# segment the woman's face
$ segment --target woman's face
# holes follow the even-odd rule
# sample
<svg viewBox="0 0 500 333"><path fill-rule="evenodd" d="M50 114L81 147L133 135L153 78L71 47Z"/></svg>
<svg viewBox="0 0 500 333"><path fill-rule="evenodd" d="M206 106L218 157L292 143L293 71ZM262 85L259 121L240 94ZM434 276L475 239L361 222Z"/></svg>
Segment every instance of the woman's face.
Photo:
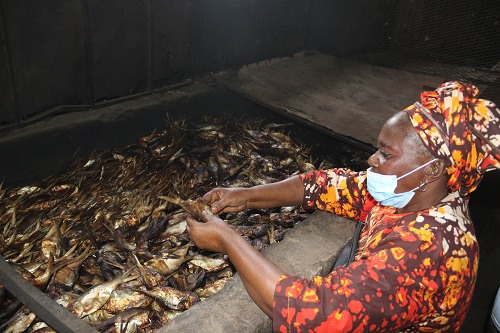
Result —
<svg viewBox="0 0 500 333"><path fill-rule="evenodd" d="M418 140L414 140L415 136L409 134L414 134L414 130L406 114L399 113L390 118L384 125L378 137L378 149L368 160L369 165L372 167L372 171L386 175L395 175L399 177L417 168L433 158L418 152L422 150L416 145L423 144ZM426 168L423 168L399 180L395 192L399 193L412 190L418 186L424 178Z"/></svg>

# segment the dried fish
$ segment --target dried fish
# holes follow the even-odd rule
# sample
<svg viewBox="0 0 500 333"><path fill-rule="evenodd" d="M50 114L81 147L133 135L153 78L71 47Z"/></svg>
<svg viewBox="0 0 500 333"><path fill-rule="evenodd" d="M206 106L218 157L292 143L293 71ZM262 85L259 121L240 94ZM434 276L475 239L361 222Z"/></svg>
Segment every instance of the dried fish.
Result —
<svg viewBox="0 0 500 333"><path fill-rule="evenodd" d="M30 329L31 329L31 333L58 333L44 322L38 322L34 324L33 324Z"/></svg>
<svg viewBox="0 0 500 333"><path fill-rule="evenodd" d="M113 237L114 241L114 242L118 248L123 250L130 251L134 251L136 248L135 244L129 243L126 239L122 234L119 229L116 229L108 225L104 226L109 230Z"/></svg>
<svg viewBox="0 0 500 333"><path fill-rule="evenodd" d="M22 307L7 323L6 327L3 333L16 333L25 331L32 323L36 319L36 315L30 311L27 307Z"/></svg>
<svg viewBox="0 0 500 333"><path fill-rule="evenodd" d="M187 223L184 218L186 216L183 216L183 220L179 221L172 220L172 223L162 232L153 239L154 243L163 243L169 241L172 243L177 243L180 238L182 238L182 235L186 233L187 229Z"/></svg>
<svg viewBox="0 0 500 333"><path fill-rule="evenodd" d="M57 303L66 308L67 308L79 298L81 294L74 291L67 291L69 292L61 293L56 297L54 299Z"/></svg>
<svg viewBox="0 0 500 333"><path fill-rule="evenodd" d="M164 257L156 257L147 261L144 265L165 276L170 274L176 270L186 261L191 258L188 256L189 244L179 248L178 248L170 254L170 257L162 258Z"/></svg>
<svg viewBox="0 0 500 333"><path fill-rule="evenodd" d="M111 294L109 299L103 305L100 309L108 312L109 313L116 314L131 308L144 308L153 302L152 298L142 293L130 288L125 288L121 289L117 289L113 290Z"/></svg>
<svg viewBox="0 0 500 333"><path fill-rule="evenodd" d="M162 310L160 311L155 311L153 312L151 328L154 332L155 331L174 319L184 311L178 310Z"/></svg>
<svg viewBox="0 0 500 333"><path fill-rule="evenodd" d="M185 310L191 307L195 303L199 302L199 297L194 293L189 291L183 292L168 286L161 286L151 290L137 290L153 298L169 309L178 310Z"/></svg>
<svg viewBox="0 0 500 333"><path fill-rule="evenodd" d="M73 287L76 289L85 290L92 286L100 284L105 282L106 281L105 277L99 274L93 274L87 273L89 274L85 274L81 275L76 283L77 286Z"/></svg>
<svg viewBox="0 0 500 333"><path fill-rule="evenodd" d="M43 327L32 331L31 333L58 333L58 332L50 327Z"/></svg>
<svg viewBox="0 0 500 333"><path fill-rule="evenodd" d="M98 310L82 318L83 320L88 322L90 323L104 321L109 319L115 316L117 314L101 309Z"/></svg>
<svg viewBox="0 0 500 333"><path fill-rule="evenodd" d="M111 294L120 284L137 278L138 277L134 275L130 275L131 271L130 270L122 276L113 280L106 282L91 288L84 293L76 300L72 303L68 309L73 313L80 317L86 316L98 310L108 301L111 296Z"/></svg>
<svg viewBox="0 0 500 333"><path fill-rule="evenodd" d="M94 322L93 324L96 328L100 328L100 329L108 327L104 332L109 333L134 333L141 329L145 328L150 326L150 314L148 309L138 308L130 308L104 321Z"/></svg>
<svg viewBox="0 0 500 333"><path fill-rule="evenodd" d="M159 286L167 285L166 279L158 272L152 268L147 266L143 266L133 252L131 255L132 260L135 264L139 272L141 278L144 284L148 289L152 289Z"/></svg>
<svg viewBox="0 0 500 333"><path fill-rule="evenodd" d="M52 225L48 232L42 240L42 246L41 250L45 258L49 258L49 253L51 253L55 258L59 258L62 253L62 236L60 228L60 222L56 221L51 221Z"/></svg>
<svg viewBox="0 0 500 333"><path fill-rule="evenodd" d="M0 253L23 277L39 287L60 304L90 322L103 322L128 309L148 314L150 326L140 329L138 324L122 316L117 325L98 326L101 331L128 330L134 327L142 333L157 329L186 309L193 303L218 291L235 272L225 256L200 251L191 243L186 228L186 214L199 218L202 211L211 214L210 208L199 198L215 186L246 186L271 182L314 169L317 163L306 146L295 142L294 135L284 132L291 124L267 124L261 119L204 118L197 121L168 119L163 130L138 139L136 143L121 148L111 149L75 159L66 172L29 185L10 189L0 186ZM242 212L221 214L221 218L236 229L259 250L281 240L285 232L307 217L308 213L296 206L269 210L247 210ZM0 295L0 327L6 327L6 322L21 305L13 296L6 292ZM319 168L334 164L323 157ZM50 330L42 325L32 326L28 330ZM363 160L362 155L353 153L355 161Z"/></svg>
<svg viewBox="0 0 500 333"><path fill-rule="evenodd" d="M206 270L201 267L194 265L190 263L187 263L173 273L168 279L169 284L173 287L182 291L191 291L197 287L204 279L206 274Z"/></svg>
<svg viewBox="0 0 500 333"><path fill-rule="evenodd" d="M53 256L52 252L49 252L49 257L46 264L42 265L37 271L33 274L33 278L29 279L28 280L36 287L41 290L43 290L46 288L53 273Z"/></svg>
<svg viewBox="0 0 500 333"><path fill-rule="evenodd" d="M201 219L202 213L203 211L210 215L215 215L211 211L210 207L206 203L202 202L200 198L193 200L192 199L182 200L179 198L174 198L166 196L160 196L159 198L175 204L181 206L184 210L198 219Z"/></svg>
<svg viewBox="0 0 500 333"><path fill-rule="evenodd" d="M84 260L96 251L89 246L82 254L76 257L72 258L69 263L64 262L57 266L61 266L54 269L55 273L54 282L65 285L69 287L73 287L78 278L78 271Z"/></svg>
<svg viewBox="0 0 500 333"><path fill-rule="evenodd" d="M225 285L228 280L228 278L224 278L222 279L216 280L209 284L204 286L193 291L202 299L206 298L216 293L222 289Z"/></svg>
<svg viewBox="0 0 500 333"><path fill-rule="evenodd" d="M191 260L189 262L194 265L201 267L207 271L210 272L217 271L223 268L228 266L228 262L224 259L219 257L220 258L214 258L206 256L200 254L196 254L198 255L193 256Z"/></svg>

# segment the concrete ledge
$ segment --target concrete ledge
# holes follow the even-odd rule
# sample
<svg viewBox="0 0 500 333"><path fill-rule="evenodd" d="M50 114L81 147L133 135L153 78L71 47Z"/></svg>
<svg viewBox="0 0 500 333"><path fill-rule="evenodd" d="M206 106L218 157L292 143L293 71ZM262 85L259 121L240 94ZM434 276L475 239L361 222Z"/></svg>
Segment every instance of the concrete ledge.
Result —
<svg viewBox="0 0 500 333"><path fill-rule="evenodd" d="M263 251L264 255L276 263L288 273L295 274L305 278L310 278L316 275L324 275L330 271L337 257L353 234L356 222L329 213L317 211L295 228L290 230L283 241L269 247ZM161 328L157 333L180 332L196 332L201 331L214 333L223 332L246 332L259 333L272 331L272 322L257 306L247 293L239 276L235 275L234 279L228 282L221 291L202 302L197 304L177 317L170 323Z"/></svg>

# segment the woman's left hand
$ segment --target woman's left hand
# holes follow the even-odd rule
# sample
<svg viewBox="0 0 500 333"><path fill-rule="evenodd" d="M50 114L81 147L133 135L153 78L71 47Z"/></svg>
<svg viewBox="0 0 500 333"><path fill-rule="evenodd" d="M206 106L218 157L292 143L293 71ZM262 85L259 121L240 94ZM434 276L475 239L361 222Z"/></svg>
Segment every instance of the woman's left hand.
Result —
<svg viewBox="0 0 500 333"><path fill-rule="evenodd" d="M230 260L238 272L249 294L256 303L271 318L273 314L272 305L275 287L280 277L284 272L275 264L258 251L245 239L225 222L219 218L203 212L201 217L205 223L198 222L191 216L186 219L191 239L197 247L207 250L227 254Z"/></svg>
<svg viewBox="0 0 500 333"><path fill-rule="evenodd" d="M202 216L204 222L197 222L191 215L186 219L187 223L187 229L191 239L195 244L199 248L215 252L219 252L227 254L227 250L225 244L233 237L240 237L228 224L218 217L210 215L203 211Z"/></svg>

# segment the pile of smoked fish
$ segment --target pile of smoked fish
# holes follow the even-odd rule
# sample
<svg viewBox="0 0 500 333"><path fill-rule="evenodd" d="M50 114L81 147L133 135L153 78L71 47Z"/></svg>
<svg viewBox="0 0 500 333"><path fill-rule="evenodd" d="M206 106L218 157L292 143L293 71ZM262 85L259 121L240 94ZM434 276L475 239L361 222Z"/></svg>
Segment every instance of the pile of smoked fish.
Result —
<svg viewBox="0 0 500 333"><path fill-rule="evenodd" d="M64 173L27 186L0 190L0 253L19 274L60 304L102 332L151 332L161 327L194 304L219 291L234 274L234 269L223 255L199 250L190 241L185 220L187 214L205 207L198 199L213 187L244 187L273 182L314 168L310 150L295 142L286 133L290 126L285 124L266 123L262 120L234 119L229 117L222 119L203 119L199 121L167 120L164 130L141 138L129 146L92 154L84 158L76 158ZM285 232L308 216L298 207L284 207L279 209L251 210L219 216L234 227L259 250L282 239ZM0 297L0 328L8 332L54 332L2 287ZM330 167L324 160L318 167Z"/></svg>

